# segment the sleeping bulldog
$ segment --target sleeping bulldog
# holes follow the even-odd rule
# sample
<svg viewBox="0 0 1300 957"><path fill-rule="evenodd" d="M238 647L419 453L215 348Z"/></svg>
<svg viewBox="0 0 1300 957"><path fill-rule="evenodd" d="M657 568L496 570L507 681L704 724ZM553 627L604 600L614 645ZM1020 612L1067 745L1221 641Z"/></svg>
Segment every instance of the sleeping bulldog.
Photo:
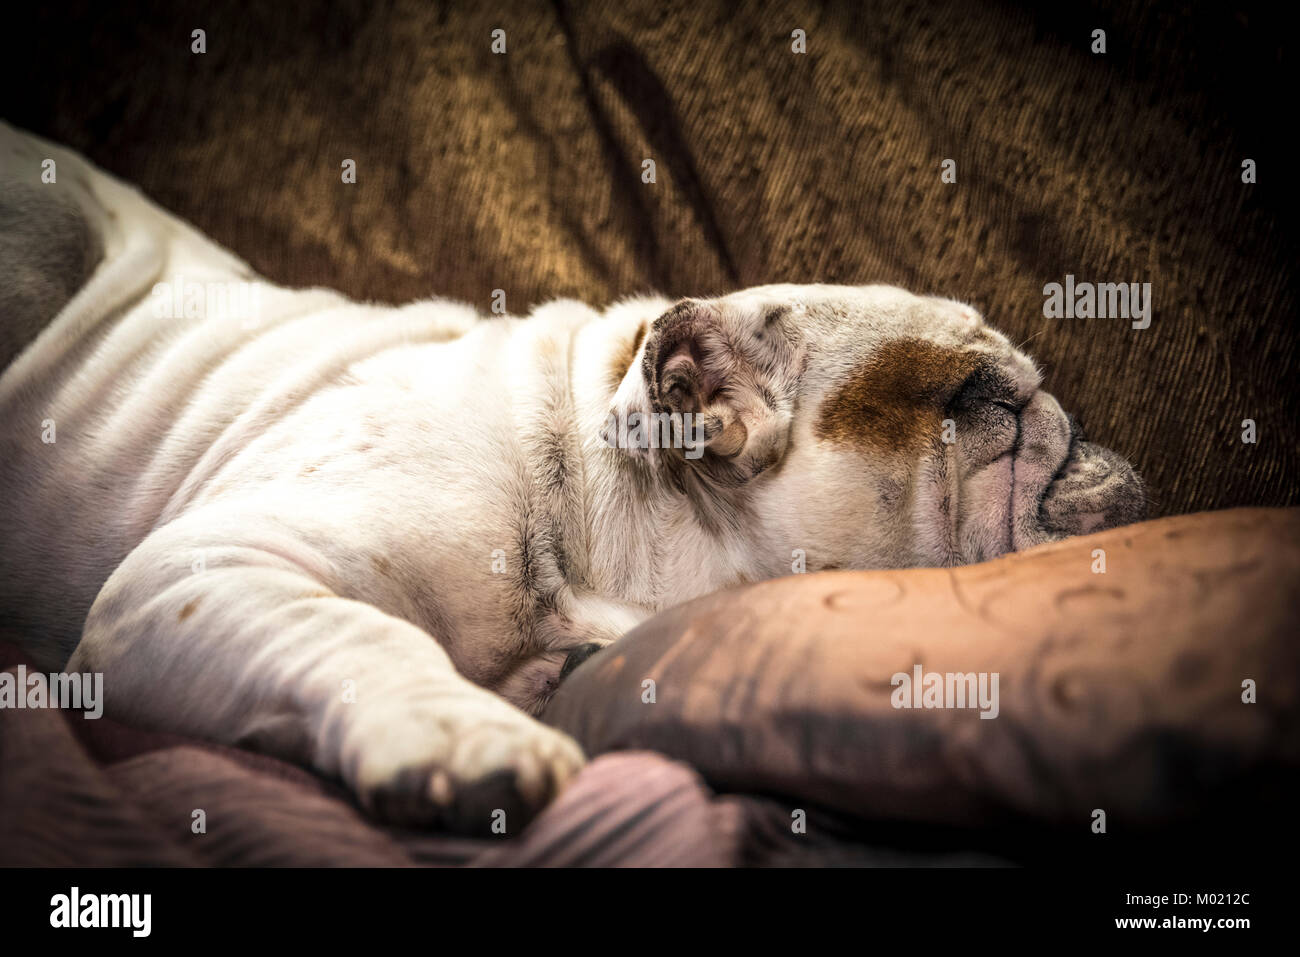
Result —
<svg viewBox="0 0 1300 957"><path fill-rule="evenodd" d="M526 319L482 317L466 305L434 299L394 308L353 302L329 289L281 289L184 223L74 154L0 124L0 610L42 668L104 673L107 713L125 722L264 750L341 778L372 813L397 823L483 830L504 811L511 830L556 794L585 760L575 742L534 718L572 668L658 610L711 591L799 570L959 565L1142 517L1142 484L1122 457L1088 442L1041 384L1036 366L965 304L885 286L770 285L711 299L634 298L600 312L574 301L548 302Z"/></svg>

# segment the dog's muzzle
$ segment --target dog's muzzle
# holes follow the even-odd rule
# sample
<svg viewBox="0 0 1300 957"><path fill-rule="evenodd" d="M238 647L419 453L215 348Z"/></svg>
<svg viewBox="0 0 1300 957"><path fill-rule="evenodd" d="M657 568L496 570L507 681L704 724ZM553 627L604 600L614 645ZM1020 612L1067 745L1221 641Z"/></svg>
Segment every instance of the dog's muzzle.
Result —
<svg viewBox="0 0 1300 957"><path fill-rule="evenodd" d="M1013 465L1011 515L1011 546L1016 550L1074 535L1085 534L1142 520L1146 512L1145 486L1130 464L1116 452L1085 440L1077 423L1064 413L1052 395L1039 391L1020 416L1020 439Z"/></svg>
<svg viewBox="0 0 1300 957"><path fill-rule="evenodd" d="M1145 517L1146 497L1141 480L1127 461L1115 452L1085 440L1080 429L1049 393L1039 391L1017 415L1014 448L981 463L989 448L975 443L959 451L969 464L957 499L960 507L954 556L959 563L978 562L1045 543L1139 521Z"/></svg>

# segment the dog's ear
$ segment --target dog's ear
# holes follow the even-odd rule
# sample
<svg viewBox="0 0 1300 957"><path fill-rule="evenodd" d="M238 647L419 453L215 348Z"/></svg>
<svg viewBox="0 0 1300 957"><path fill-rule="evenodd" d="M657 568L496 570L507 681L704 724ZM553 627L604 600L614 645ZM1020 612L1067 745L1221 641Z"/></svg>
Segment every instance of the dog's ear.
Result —
<svg viewBox="0 0 1300 957"><path fill-rule="evenodd" d="M771 317L751 315L748 310L722 303L688 299L677 303L653 323L642 345L639 382L625 382L623 409L651 413L672 423L674 451L715 481L730 485L743 483L779 462L787 445L801 351L795 348L797 337Z"/></svg>

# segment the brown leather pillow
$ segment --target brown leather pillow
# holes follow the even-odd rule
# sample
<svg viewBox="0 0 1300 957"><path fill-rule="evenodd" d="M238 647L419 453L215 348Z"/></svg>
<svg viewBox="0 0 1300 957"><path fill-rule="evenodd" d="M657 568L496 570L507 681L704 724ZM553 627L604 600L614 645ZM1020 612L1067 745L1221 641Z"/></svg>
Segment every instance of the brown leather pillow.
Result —
<svg viewBox="0 0 1300 957"><path fill-rule="evenodd" d="M575 736L589 754L629 748L649 748L688 761L721 789L773 793L873 819L966 825L1008 818L1087 829L1095 808L1105 810L1111 828L1159 825L1265 770L1293 773L1300 764L1297 712L1300 701L1300 509L1239 509L1157 520L1071 540L963 568L829 573L785 578L707 596L657 616L575 670L549 705L544 718ZM974 708L895 708L893 677L919 665L924 672L998 675L998 717L984 720ZM1243 681L1255 681L1259 703L1243 703Z"/></svg>

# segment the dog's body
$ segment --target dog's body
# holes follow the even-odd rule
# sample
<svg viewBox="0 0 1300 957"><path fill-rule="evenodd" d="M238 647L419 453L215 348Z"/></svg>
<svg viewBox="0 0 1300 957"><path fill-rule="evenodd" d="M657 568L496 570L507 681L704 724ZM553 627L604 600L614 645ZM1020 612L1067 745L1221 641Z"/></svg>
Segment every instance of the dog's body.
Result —
<svg viewBox="0 0 1300 957"><path fill-rule="evenodd" d="M583 761L574 742L534 720L567 668L659 609L728 585L809 569L960 563L1139 517L1141 486L1120 458L1079 440L1029 362L967 307L886 287L769 286L710 301L627 300L601 315L574 301L550 302L526 320L480 317L469 307L435 299L397 309L355 304L332 291L281 289L137 193L68 152L0 125L1 219L10 232L0 381L0 614L13 621L42 667L104 672L108 713L140 724L260 747L343 777L368 806L396 820L482 827L495 807L541 805ZM658 412L684 449L611 448L610 431ZM56 159L57 182L41 183L42 161ZM680 432L681 415L698 415L699 433Z"/></svg>

